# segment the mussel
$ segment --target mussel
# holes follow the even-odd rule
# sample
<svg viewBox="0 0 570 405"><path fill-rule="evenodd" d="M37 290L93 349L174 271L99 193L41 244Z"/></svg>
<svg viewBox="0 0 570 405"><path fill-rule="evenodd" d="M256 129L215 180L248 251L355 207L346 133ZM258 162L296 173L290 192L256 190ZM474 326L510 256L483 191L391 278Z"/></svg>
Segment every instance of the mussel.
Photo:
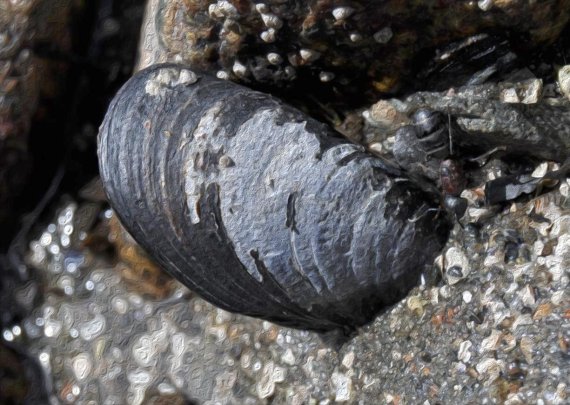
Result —
<svg viewBox="0 0 570 405"><path fill-rule="evenodd" d="M447 238L449 222L445 215L437 212L438 199L396 166L343 139L331 129L272 96L174 64L161 64L140 71L127 82L112 102L100 130L98 147L101 175L110 203L127 229L163 268L206 300L226 310L260 318L291 327L322 331L338 329L349 331L370 321L382 308L395 302L418 283L420 272L432 264Z"/></svg>

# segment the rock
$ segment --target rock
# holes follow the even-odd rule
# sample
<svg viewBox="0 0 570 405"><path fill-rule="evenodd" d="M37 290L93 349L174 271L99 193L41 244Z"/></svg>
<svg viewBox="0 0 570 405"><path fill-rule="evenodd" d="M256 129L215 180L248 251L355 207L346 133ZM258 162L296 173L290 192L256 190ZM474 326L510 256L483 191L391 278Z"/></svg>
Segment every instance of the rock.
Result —
<svg viewBox="0 0 570 405"><path fill-rule="evenodd" d="M231 78L256 87L272 88L287 87L287 94L303 94L308 89L328 104L333 99L346 103L362 103L363 99L372 100L379 94L392 93L410 84L410 79L421 69L416 58L418 54L487 30L509 31L513 38L529 38L516 42L529 50L540 44L551 41L559 35L570 13L567 0L559 0L547 3L527 2L480 2L441 2L426 0L405 4L397 0L381 2L361 1L351 3L350 7L339 1L317 1L310 3L269 0L260 5L250 1L225 1L212 4L200 1L172 1L150 0L142 42L142 66L161 61L182 61L204 70L230 72ZM285 62L276 66L266 59L271 52Z"/></svg>
<svg viewBox="0 0 570 405"><path fill-rule="evenodd" d="M14 202L24 187L31 169L32 159L29 153L29 132L40 101L45 108L44 115L48 116L54 109L48 107L61 93L67 64L44 57L40 57L34 51L34 44L48 44L62 53L70 51L68 14L72 7L71 0L58 0L54 1L32 0L14 1L0 0L0 83L0 223L11 220L14 216L12 211ZM54 134L42 134L49 137Z"/></svg>
<svg viewBox="0 0 570 405"><path fill-rule="evenodd" d="M564 381L568 365L560 354L570 340L564 331L569 320L563 302L567 282L561 272L559 279L543 275L543 266L535 259L522 266L514 262L504 263L499 236L490 236L495 230L500 236L504 229L517 229L522 238L544 225L539 222L528 222L527 214L536 203L536 214L547 215L551 223L545 230L544 240L554 240L554 247L548 257L553 266L562 267L567 252L564 247L568 210L555 205L561 194L541 196L540 203L533 201L491 217L480 230L480 243L472 239L450 240L445 251L445 272L460 277L438 288L415 288L405 301L395 305L366 326L336 351L314 333L278 327L269 323L220 311L195 296L186 297L176 288L163 300L135 293L109 257L93 255L72 232L70 246L60 245L64 227L44 229L30 245L29 261L45 277L47 296L32 300L34 310L17 326L28 336L29 348L52 373L53 385L68 386L62 393L80 401L141 403L154 393L192 398L201 403L231 402L257 404L270 399L278 403L313 403L337 401L373 403L380 397L403 403L416 403L427 396L443 403L461 403L485 400L498 402L501 396L493 390L493 382L509 371L525 382L514 392L533 402ZM79 224L86 210L64 208L51 222ZM71 295L54 292L62 276L74 276L76 286ZM61 324L58 335L46 334L45 325L55 320ZM474 387L469 391L440 389L444 385ZM528 298L529 288L540 290L540 300ZM105 383L105 391L91 392L87 387ZM462 267L461 276L450 270L455 264ZM512 371L518 360L524 373ZM43 351L48 343L51 349L50 356ZM53 254L53 245L59 245L59 253ZM74 232L84 232L80 226L74 226ZM469 272L463 272L468 257ZM64 266L72 260L79 266ZM427 382L418 387L418 377ZM518 286L521 280L529 287Z"/></svg>
<svg viewBox="0 0 570 405"><path fill-rule="evenodd" d="M566 97L570 99L570 65L565 65L558 70L558 81L559 87L561 91Z"/></svg>

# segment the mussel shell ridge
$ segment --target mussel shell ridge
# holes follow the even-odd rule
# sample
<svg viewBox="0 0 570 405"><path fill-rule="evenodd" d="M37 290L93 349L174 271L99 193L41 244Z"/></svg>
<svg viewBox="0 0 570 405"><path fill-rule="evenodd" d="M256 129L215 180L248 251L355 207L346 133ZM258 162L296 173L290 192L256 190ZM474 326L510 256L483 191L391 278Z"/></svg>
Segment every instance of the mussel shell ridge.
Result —
<svg viewBox="0 0 570 405"><path fill-rule="evenodd" d="M271 96L176 65L152 66L136 74L117 94L101 127L98 147L101 175L111 204L130 233L167 271L205 299L224 309L294 327L323 331L339 328L352 328L370 321L379 310L399 299L418 282L419 275L441 250L449 228L448 219L428 208L437 206L437 202L387 162L342 139L331 129Z"/></svg>

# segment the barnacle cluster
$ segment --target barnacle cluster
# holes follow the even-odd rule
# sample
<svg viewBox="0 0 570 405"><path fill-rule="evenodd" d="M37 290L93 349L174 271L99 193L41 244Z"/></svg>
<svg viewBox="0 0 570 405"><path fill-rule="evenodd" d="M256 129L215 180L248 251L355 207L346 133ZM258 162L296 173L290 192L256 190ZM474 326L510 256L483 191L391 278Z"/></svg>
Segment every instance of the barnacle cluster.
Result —
<svg viewBox="0 0 570 405"><path fill-rule="evenodd" d="M231 79L257 87L288 87L298 94L307 93L307 87L324 92L320 100L355 100L362 105L367 95L373 98L380 94L393 93L406 87L416 88L415 77L419 67L418 61L438 47L487 30L496 30L512 37L520 48L528 50L539 44L550 42L556 38L569 18L570 2L565 0L543 2L493 1L480 2L423 0L419 1L363 1L315 0L303 2L287 0L270 0L263 2L247 0L222 0L216 1L192 0L156 1L156 13L151 16L161 45L172 60L217 73L218 77Z"/></svg>

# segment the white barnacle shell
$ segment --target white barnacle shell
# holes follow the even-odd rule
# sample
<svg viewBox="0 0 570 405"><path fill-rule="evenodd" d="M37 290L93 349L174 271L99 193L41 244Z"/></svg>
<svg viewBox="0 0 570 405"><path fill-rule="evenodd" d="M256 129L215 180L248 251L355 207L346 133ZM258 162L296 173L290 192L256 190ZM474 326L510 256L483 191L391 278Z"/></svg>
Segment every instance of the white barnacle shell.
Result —
<svg viewBox="0 0 570 405"><path fill-rule="evenodd" d="M344 20L349 17L353 14L355 10L351 7L344 6L342 7L338 7L334 9L333 9L332 13L334 18L338 21L340 20Z"/></svg>
<svg viewBox="0 0 570 405"><path fill-rule="evenodd" d="M278 53L270 52L272 53L268 53L266 57L267 59L270 64L277 65L282 63L283 59Z"/></svg>
<svg viewBox="0 0 570 405"><path fill-rule="evenodd" d="M267 43L271 43L275 42L276 37L276 33L275 29L271 28L267 29L269 30L264 31L260 34L260 38L265 42Z"/></svg>
<svg viewBox="0 0 570 405"><path fill-rule="evenodd" d="M217 79L228 80L230 79L230 75L227 71L223 70L219 70L216 74Z"/></svg>
<svg viewBox="0 0 570 405"><path fill-rule="evenodd" d="M302 48L301 50L300 48L299 54L304 61L307 62L312 62L316 60L320 57L320 53L314 50L306 48Z"/></svg>
<svg viewBox="0 0 570 405"><path fill-rule="evenodd" d="M247 75L248 71L247 67L240 62L239 61L235 61L232 67L232 71L239 77L243 77Z"/></svg>
<svg viewBox="0 0 570 405"><path fill-rule="evenodd" d="M215 18L234 17L238 17L238 12L235 6L226 0L218 0L218 3L212 4L208 7L208 12L211 17Z"/></svg>
<svg viewBox="0 0 570 405"><path fill-rule="evenodd" d="M255 8L258 13L263 14L269 13L269 7L264 3L259 3L255 5Z"/></svg>
<svg viewBox="0 0 570 405"><path fill-rule="evenodd" d="M283 26L283 22L279 17L274 14L269 13L267 14L261 14L261 17L266 27L271 28L278 30Z"/></svg>

